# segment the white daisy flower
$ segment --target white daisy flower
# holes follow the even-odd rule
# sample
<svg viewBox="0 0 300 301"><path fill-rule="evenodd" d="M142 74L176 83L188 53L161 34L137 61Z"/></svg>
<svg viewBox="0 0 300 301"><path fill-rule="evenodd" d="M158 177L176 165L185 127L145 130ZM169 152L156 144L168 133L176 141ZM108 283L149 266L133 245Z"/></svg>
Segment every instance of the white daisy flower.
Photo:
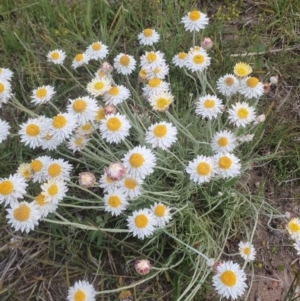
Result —
<svg viewBox="0 0 300 301"><path fill-rule="evenodd" d="M73 151L74 152L83 150L86 146L88 142L91 139L86 138L86 136L77 134L76 134L72 136L71 137L67 143L67 148Z"/></svg>
<svg viewBox="0 0 300 301"><path fill-rule="evenodd" d="M249 106L246 102L236 102L238 103L232 105L232 108L228 110L229 117L230 122L234 124L238 127L240 126L244 127L254 121L256 116L254 107Z"/></svg>
<svg viewBox="0 0 300 301"><path fill-rule="evenodd" d="M264 87L263 83L259 82L258 78L254 77L245 77L247 78L243 79L240 81L239 92L241 94L247 98L258 98L263 95L264 91Z"/></svg>
<svg viewBox="0 0 300 301"><path fill-rule="evenodd" d="M156 159L153 153L148 149L144 146L137 146L125 154L125 155L122 161L127 171L127 174L132 177L137 178L144 179L147 175L151 174L154 170Z"/></svg>
<svg viewBox="0 0 300 301"><path fill-rule="evenodd" d="M80 136L84 135L89 136L94 132L96 128L95 129L95 124L92 122L88 122L84 124L78 126L75 131L77 135L81 135Z"/></svg>
<svg viewBox="0 0 300 301"><path fill-rule="evenodd" d="M191 31L189 32L196 31L200 31L200 30L205 28L208 23L208 19L207 15L197 10L190 11L187 15L182 18L181 23L183 23L186 31Z"/></svg>
<svg viewBox="0 0 300 301"><path fill-rule="evenodd" d="M30 180L31 180L32 176L30 165L29 163L22 163L18 166L17 173L17 174L27 182Z"/></svg>
<svg viewBox="0 0 300 301"><path fill-rule="evenodd" d="M59 136L55 136L54 138L54 135L50 134L50 131L47 131L46 133L42 135L42 140L41 145L40 145L43 150L53 150L57 149L57 147L64 141L60 139L59 140ZM51 119L50 120L51 122Z"/></svg>
<svg viewBox="0 0 300 301"><path fill-rule="evenodd" d="M47 55L47 59L48 61L58 65L62 65L66 57L66 53L63 51L59 49L55 49L57 50L50 51Z"/></svg>
<svg viewBox="0 0 300 301"><path fill-rule="evenodd" d="M104 76L100 78L99 77L92 79L92 81L87 84L87 90L92 96L97 97L102 95L106 93L111 87L111 81L105 76Z"/></svg>
<svg viewBox="0 0 300 301"><path fill-rule="evenodd" d="M150 95L149 100L148 98L150 105L151 105L153 110L161 112L167 111L169 108L170 104L172 104L174 100L174 96L168 91L165 91L161 92L157 92Z"/></svg>
<svg viewBox="0 0 300 301"><path fill-rule="evenodd" d="M70 98L70 103L67 107L67 112L72 114L75 119L76 119L78 124L80 125L85 124L90 121L93 121L96 115L98 107L98 105L95 99L85 96L86 97L81 97L71 100Z"/></svg>
<svg viewBox="0 0 300 301"><path fill-rule="evenodd" d="M287 223L286 228L287 230L292 239L296 240L300 240L300 219L298 218L293 218Z"/></svg>
<svg viewBox="0 0 300 301"><path fill-rule="evenodd" d="M129 134L129 130L131 126L130 122L127 120L126 116L116 113L117 114L112 114L108 115L100 122L99 129L102 137L110 143L119 143L125 139Z"/></svg>
<svg viewBox="0 0 300 301"><path fill-rule="evenodd" d="M121 53L115 57L114 62L114 68L116 68L118 73L125 75L127 75L131 74L133 70L134 70L136 65L136 61L133 56L124 54L125 53Z"/></svg>
<svg viewBox="0 0 300 301"><path fill-rule="evenodd" d="M145 86L145 87L142 88L143 92L143 96L147 97L151 97L154 93L159 93L164 92L169 90L169 83L166 82L158 78L152 78L154 79L150 79Z"/></svg>
<svg viewBox="0 0 300 301"><path fill-rule="evenodd" d="M70 179L70 173L73 167L72 166L72 165L62 159L51 159L45 167L45 172L49 180L50 179L55 179L65 181L69 181Z"/></svg>
<svg viewBox="0 0 300 301"><path fill-rule="evenodd" d="M99 41L93 43L89 46L88 47L85 52L89 59L96 59L94 60L100 59L100 60L106 57L108 53L108 48L106 45Z"/></svg>
<svg viewBox="0 0 300 301"><path fill-rule="evenodd" d="M67 301L95 301L96 297L96 292L93 286L93 285L88 282L83 280L84 281L77 281L73 286L69 288L68 292Z"/></svg>
<svg viewBox="0 0 300 301"><path fill-rule="evenodd" d="M6 81L10 81L13 75L13 73L10 69L6 68L0 68L0 81L2 80Z"/></svg>
<svg viewBox="0 0 300 301"><path fill-rule="evenodd" d="M224 106L222 103L222 100L215 96L211 95L206 95L201 97L200 97L196 104L196 114L202 116L203 118L207 118L211 120L211 119L216 118L219 113L222 113Z"/></svg>
<svg viewBox="0 0 300 301"><path fill-rule="evenodd" d="M66 195L66 193L68 189L65 182L62 180L57 179L53 178L55 179L50 179L46 182L41 185L41 189L42 191L41 193L44 197L44 201L46 202L50 202L54 204L58 204Z"/></svg>
<svg viewBox="0 0 300 301"><path fill-rule="evenodd" d="M6 121L0 119L0 129L1 127L0 136L0 143L6 140L8 135L11 133L9 131L11 127L10 126Z"/></svg>
<svg viewBox="0 0 300 301"><path fill-rule="evenodd" d="M58 205L51 202L45 200L45 196L44 195L40 193L38 196L36 196L33 202L37 207L41 215L41 217L47 217L48 214L56 211Z"/></svg>
<svg viewBox="0 0 300 301"><path fill-rule="evenodd" d="M32 181L41 183L46 181L48 178L46 171L46 167L49 165L52 160L49 156L40 156L35 159L31 161L30 165L30 169L32 174Z"/></svg>
<svg viewBox="0 0 300 301"><path fill-rule="evenodd" d="M298 257L300 254L300 241L298 240L296 240L293 244L293 246L297 252Z"/></svg>
<svg viewBox="0 0 300 301"><path fill-rule="evenodd" d="M188 166L186 168L186 172L190 175L190 179L194 181L195 183L200 184L207 182L209 182L211 179L215 174L216 170L213 158L211 157L207 157L202 155L198 155L194 160L189 162Z"/></svg>
<svg viewBox="0 0 300 301"><path fill-rule="evenodd" d="M104 192L108 193L112 193L117 187L117 182L109 178L105 172L100 178L99 182L99 186L104 190Z"/></svg>
<svg viewBox="0 0 300 301"><path fill-rule="evenodd" d="M146 69L142 69L142 70L146 70L146 79L151 79L156 78L163 79L167 76L169 72L169 68L167 64L161 64L160 66L153 68L151 67Z"/></svg>
<svg viewBox="0 0 300 301"><path fill-rule="evenodd" d="M217 153L230 153L234 150L237 145L236 140L236 138L232 132L225 130L221 131L216 133L215 134L212 139L211 146L214 152Z"/></svg>
<svg viewBox="0 0 300 301"><path fill-rule="evenodd" d="M56 139L62 141L70 137L70 136L77 125L76 121L70 113L60 113L53 117L52 120L51 125L49 129L49 134L53 136L53 139Z"/></svg>
<svg viewBox="0 0 300 301"><path fill-rule="evenodd" d="M104 101L106 105L112 105L116 106L126 100L130 97L130 91L125 86L121 85L115 85L111 87L104 95L103 101Z"/></svg>
<svg viewBox="0 0 300 301"><path fill-rule="evenodd" d="M21 177L17 174L13 174L15 175L11 175L7 178L1 178L0 181L0 204L4 203L5 207L9 204L11 205L18 202L18 199L22 199L24 194L26 193L26 189L27 185L25 179Z"/></svg>
<svg viewBox="0 0 300 301"><path fill-rule="evenodd" d="M138 35L139 44L147 46L145 45L151 46L155 43L158 42L160 36L159 35L154 29L147 28L140 33Z"/></svg>
<svg viewBox="0 0 300 301"><path fill-rule="evenodd" d="M177 66L181 68L186 66L187 54L186 52L181 52L179 53L172 58L172 63L176 66Z"/></svg>
<svg viewBox="0 0 300 301"><path fill-rule="evenodd" d="M25 144L25 145L29 145L29 147L34 149L35 148L41 146L42 142L42 137L44 133L45 133L47 129L49 124L45 123L45 119L40 116L41 117L34 118L30 118L24 123L20 125L21 128L18 133L19 133L21 140L21 142Z"/></svg>
<svg viewBox="0 0 300 301"><path fill-rule="evenodd" d="M35 104L36 105L40 105L46 103L51 100L52 97L55 93L54 89L52 86L46 85L47 86L43 86L36 88L38 89L33 90L31 97L31 102Z"/></svg>
<svg viewBox="0 0 300 301"><path fill-rule="evenodd" d="M2 103L7 103L7 102L12 95L11 89L11 85L9 81L2 79L0 79L0 108L2 107Z"/></svg>
<svg viewBox="0 0 300 301"><path fill-rule="evenodd" d="M222 94L225 96L230 96L235 94L238 92L239 84L239 80L232 74L226 74L218 79L217 84L217 90Z"/></svg>
<svg viewBox="0 0 300 301"><path fill-rule="evenodd" d="M104 199L105 210L106 212L110 212L113 216L117 216L121 214L122 211L124 211L128 203L126 199L126 196L118 189L116 189L110 193L106 194L103 199Z"/></svg>
<svg viewBox="0 0 300 301"><path fill-rule="evenodd" d="M78 53L73 60L72 65L73 68L75 69L88 63L89 61L89 56L84 53Z"/></svg>
<svg viewBox="0 0 300 301"><path fill-rule="evenodd" d="M244 260L248 261L252 261L255 260L256 252L256 251L253 245L249 242L248 241L244 243L244 242L241 241L238 246L239 246L239 250L240 254Z"/></svg>
<svg viewBox="0 0 300 301"><path fill-rule="evenodd" d="M162 65L166 64L164 57L164 54L159 51L150 51L152 52L147 52L143 55L140 58L140 64L141 68L147 69L152 68L160 67Z"/></svg>
<svg viewBox="0 0 300 301"><path fill-rule="evenodd" d="M37 207L34 203L30 203L23 201L24 202L11 204L11 209L7 209L8 214L7 215L8 222L16 231L20 230L22 232L26 231L24 232L29 233L31 229L32 231L36 225L37 226L41 217L41 215Z"/></svg>
<svg viewBox="0 0 300 301"><path fill-rule="evenodd" d="M206 51L201 48L200 50L189 51L189 52L186 59L186 65L185 63L186 68L192 71L192 72L196 72L198 71L200 72L206 69L210 65L210 61L211 59L208 55Z"/></svg>
<svg viewBox="0 0 300 301"><path fill-rule="evenodd" d="M224 153L220 153L216 155L215 154L214 159L216 167L216 173L222 178L228 178L236 176L240 174L241 165L240 162L239 158L232 154L228 153L222 154Z"/></svg>
<svg viewBox="0 0 300 301"><path fill-rule="evenodd" d="M156 123L150 126L147 131L146 133L145 140L146 142L151 144L153 148L159 147L165 150L171 147L171 146L177 139L176 134L177 136L177 129L171 123L163 122L165 121L157 123Z"/></svg>
<svg viewBox="0 0 300 301"><path fill-rule="evenodd" d="M151 206L151 210L153 214L156 221L156 226L160 228L162 228L171 220L172 216L170 212L170 208L162 203L160 201L159 203L155 202L155 204Z"/></svg>
<svg viewBox="0 0 300 301"><path fill-rule="evenodd" d="M155 225L156 223L155 218L151 212L147 209L140 209L139 211L135 210L132 215L127 218L129 232L133 233L133 236L137 236L139 239L143 239L148 236L152 235L155 229Z"/></svg>
<svg viewBox="0 0 300 301"><path fill-rule="evenodd" d="M125 196L126 197L132 199L138 197L140 194L141 196L141 190L143 182L142 180L138 178L134 178L129 176L125 176L125 177L116 183L116 185Z"/></svg>
<svg viewBox="0 0 300 301"><path fill-rule="evenodd" d="M233 263L232 261L227 261L229 262L224 262L218 265L216 269L216 275L212 277L213 285L217 291L219 295L223 297L230 298L234 300L243 295L244 292L247 287L246 280L246 276L245 272L241 269L237 263Z"/></svg>

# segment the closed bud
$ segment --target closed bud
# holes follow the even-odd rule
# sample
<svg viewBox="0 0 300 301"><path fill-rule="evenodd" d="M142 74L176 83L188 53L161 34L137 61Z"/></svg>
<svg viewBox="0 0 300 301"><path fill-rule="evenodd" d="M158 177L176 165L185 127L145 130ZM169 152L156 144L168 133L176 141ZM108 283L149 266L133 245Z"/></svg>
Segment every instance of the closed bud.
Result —
<svg viewBox="0 0 300 301"><path fill-rule="evenodd" d="M96 179L94 175L92 173L88 172L81 172L83 173L79 173L79 184L81 187L88 188L93 187L95 183Z"/></svg>
<svg viewBox="0 0 300 301"><path fill-rule="evenodd" d="M262 114L260 115L256 118L256 120L259 124L260 123L264 122L266 118L265 114Z"/></svg>
<svg viewBox="0 0 300 301"><path fill-rule="evenodd" d="M141 275L145 275L149 273L151 268L151 264L149 260L145 259L138 259L137 261L136 259L135 265L135 269L137 273Z"/></svg>
<svg viewBox="0 0 300 301"><path fill-rule="evenodd" d="M201 47L205 49L206 50L208 50L212 48L213 46L213 41L209 38L206 37L201 43Z"/></svg>
<svg viewBox="0 0 300 301"><path fill-rule="evenodd" d="M278 81L278 75L274 76L271 76L270 79L270 84L277 85Z"/></svg>
<svg viewBox="0 0 300 301"><path fill-rule="evenodd" d="M103 62L100 67L100 72L101 70L104 74L108 74L112 72L113 70L113 68L111 64L107 62Z"/></svg>
<svg viewBox="0 0 300 301"><path fill-rule="evenodd" d="M104 107L104 111L105 115L115 114L116 112L116 107L112 105L107 105Z"/></svg>
<svg viewBox="0 0 300 301"><path fill-rule="evenodd" d="M108 168L105 168L105 172L109 178L113 181L120 181L125 176L126 172L126 170L123 164L121 163L111 163Z"/></svg>

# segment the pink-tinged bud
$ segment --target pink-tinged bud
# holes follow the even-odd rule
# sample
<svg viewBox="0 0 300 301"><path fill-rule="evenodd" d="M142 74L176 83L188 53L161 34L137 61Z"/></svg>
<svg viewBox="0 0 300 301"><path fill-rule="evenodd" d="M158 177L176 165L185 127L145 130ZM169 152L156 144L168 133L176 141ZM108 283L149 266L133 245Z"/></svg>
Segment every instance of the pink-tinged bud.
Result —
<svg viewBox="0 0 300 301"><path fill-rule="evenodd" d="M264 93L268 93L270 89L270 84L268 83L264 83L263 86Z"/></svg>
<svg viewBox="0 0 300 301"><path fill-rule="evenodd" d="M285 216L287 219L291 219L292 217L292 213L287 211L285 212Z"/></svg>
<svg viewBox="0 0 300 301"><path fill-rule="evenodd" d="M266 118L265 114L262 114L260 115L256 118L256 120L259 124L260 123L264 122Z"/></svg>
<svg viewBox="0 0 300 301"><path fill-rule="evenodd" d="M149 260L145 259L138 259L137 261L136 259L135 265L135 269L137 273L141 275L145 275L148 274L151 268L151 264Z"/></svg>
<svg viewBox="0 0 300 301"><path fill-rule="evenodd" d="M126 170L123 164L121 163L111 163L107 169L107 166L104 170L108 177L109 178L113 181L119 181L125 176L126 172Z"/></svg>
<svg viewBox="0 0 300 301"><path fill-rule="evenodd" d="M108 74L112 72L113 70L113 68L111 64L107 62L103 62L100 67L100 69L104 74Z"/></svg>
<svg viewBox="0 0 300 301"><path fill-rule="evenodd" d="M95 183L96 179L94 175L92 173L88 172L81 172L83 173L79 173L79 184L81 187L88 188L93 187Z"/></svg>
<svg viewBox="0 0 300 301"><path fill-rule="evenodd" d="M277 85L278 81L278 75L270 77L270 84Z"/></svg>
<svg viewBox="0 0 300 301"><path fill-rule="evenodd" d="M212 267L213 271L216 273L217 271L217 267L221 265L223 263L220 261L216 261Z"/></svg>
<svg viewBox="0 0 300 301"><path fill-rule="evenodd" d="M104 107L104 111L105 115L115 114L116 112L116 107L112 105L107 105Z"/></svg>
<svg viewBox="0 0 300 301"><path fill-rule="evenodd" d="M206 50L208 50L212 48L213 46L213 41L209 38L206 37L201 43L201 47L205 49Z"/></svg>

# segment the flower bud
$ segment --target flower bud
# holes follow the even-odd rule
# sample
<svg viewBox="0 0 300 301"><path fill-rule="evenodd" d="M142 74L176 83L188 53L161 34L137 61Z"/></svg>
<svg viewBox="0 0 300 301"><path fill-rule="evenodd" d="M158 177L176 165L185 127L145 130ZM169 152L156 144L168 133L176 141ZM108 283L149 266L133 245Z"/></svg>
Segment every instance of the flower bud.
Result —
<svg viewBox="0 0 300 301"><path fill-rule="evenodd" d="M213 267L215 263L215 259L214 258L210 258L206 261L206 265L209 267Z"/></svg>
<svg viewBox="0 0 300 301"><path fill-rule="evenodd" d="M104 107L104 111L105 115L115 114L116 112L116 107L112 105L107 105Z"/></svg>
<svg viewBox="0 0 300 301"><path fill-rule="evenodd" d="M104 74L108 74L112 72L113 70L113 68L111 64L107 62L103 62L101 65L99 70L103 72Z"/></svg>
<svg viewBox="0 0 300 301"><path fill-rule="evenodd" d="M105 168L104 170L108 177L109 178L113 181L119 181L125 176L126 172L126 170L123 164L121 163L111 163L108 168Z"/></svg>
<svg viewBox="0 0 300 301"><path fill-rule="evenodd" d="M148 78L148 74L146 70L145 69L141 69L138 74L138 77L139 81L146 83L148 81L147 76Z"/></svg>
<svg viewBox="0 0 300 301"><path fill-rule="evenodd" d="M266 118L265 114L263 114L259 115L257 118L256 116L256 120L259 124L260 123L264 122Z"/></svg>
<svg viewBox="0 0 300 301"><path fill-rule="evenodd" d="M136 259L135 265L135 269L137 273L141 275L145 275L148 274L151 268L151 264L149 260L145 259L138 259L137 261Z"/></svg>
<svg viewBox="0 0 300 301"><path fill-rule="evenodd" d="M268 93L270 89L270 84L268 83L264 83L263 86L264 93Z"/></svg>
<svg viewBox="0 0 300 301"><path fill-rule="evenodd" d="M271 76L270 79L270 84L277 85L278 81L278 75L274 76Z"/></svg>
<svg viewBox="0 0 300 301"><path fill-rule="evenodd" d="M213 46L213 41L209 38L206 37L201 43L201 47L205 49L206 50L208 50L212 48Z"/></svg>
<svg viewBox="0 0 300 301"><path fill-rule="evenodd" d="M96 179L94 175L92 173L88 172L81 172L83 173L79 173L79 184L81 187L88 188L93 187L95 183Z"/></svg>

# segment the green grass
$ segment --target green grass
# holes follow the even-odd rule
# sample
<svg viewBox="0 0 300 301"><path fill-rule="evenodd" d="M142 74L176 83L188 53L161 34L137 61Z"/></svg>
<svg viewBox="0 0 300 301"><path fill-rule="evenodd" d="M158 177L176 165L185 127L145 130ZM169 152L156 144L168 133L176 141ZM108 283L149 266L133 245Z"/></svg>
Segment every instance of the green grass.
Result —
<svg viewBox="0 0 300 301"><path fill-rule="evenodd" d="M219 300L213 291L204 260L181 242L216 259L224 252L226 243L245 239L245 232L249 238L254 234L261 203L266 213L274 209L263 201L263 189L256 195L251 195L244 183L236 179L215 183L201 189L187 178L173 171L182 169L181 163L173 157L157 151L159 163L174 167L165 175L157 169L151 181L147 179L143 189L159 194L147 193L138 204L142 209L160 198L165 202L175 206L178 211L166 231L160 229L154 237L141 241L125 234L100 231L104 228L127 228L125 220L113 217L99 209L91 210L66 206L71 205L89 206L91 201L97 206L100 199L77 187L70 188L68 195L59 210L59 214L71 222L93 227L98 230L87 231L71 226L58 224L61 220L55 213L48 217L52 222L41 222L38 228L27 235L14 232L5 220L6 210L1 206L0 230L1 248L0 258L3 271L0 286L0 300L65 300L68 288L76 280L89 279L101 293L97 300L117 300L121 287L128 286L135 300ZM136 36L143 28L150 26L158 29L162 36L156 48L164 52L168 63L175 53L190 49L193 36L185 32L180 21L184 14L197 6L197 1L122 1L76 1L24 0L17 3L7 0L0 4L0 38L2 66L14 71L13 90L17 99L21 104L39 114L53 115L53 109L49 107L35 108L30 102L30 95L33 88L45 84L54 85L58 93L53 103L64 110L68 99L74 97L83 91L74 81L65 69L48 64L45 57L49 50L60 48L67 52L69 66L76 53L83 51L95 40L100 40L110 47L109 62L122 50L138 58L145 50L137 42ZM245 160L258 165L268 163L274 184L299 177L299 145L295 141L300 129L297 123L299 111L295 105L299 91L298 52L299 37L296 27L300 5L294 1L266 1L257 6L249 7L244 1L236 1L237 15L226 9L217 10L222 1L206 1L200 9L210 15L215 15L204 35L213 38L214 46L210 53L212 60L209 75L212 81L232 70L233 65L241 60L252 64L256 76L266 82L271 75L279 74L280 81L261 101L258 111L268 113L267 120L257 131L257 144L243 146L239 153ZM171 112L192 133L198 133L201 122L196 123L190 118L194 113L194 100L197 96L193 81L186 78L182 70L172 69L170 73L171 86L178 101ZM0 177L6 177L23 162L29 162L42 152L21 146L17 135L0 145L1 163ZM86 157L84 165L80 164L81 156L72 154L63 147L51 156L58 157L63 156L75 166L74 180L77 181L77 174L87 168L99 177L105 164ZM145 279L134 272L134 262L136 258L149 258L156 269L166 269L145 283L135 284ZM12 132L16 133L20 124L30 116L16 107L3 104L2 117L12 125ZM178 155L185 163L194 158L196 154L209 151L208 147L189 141ZM86 69L82 68L72 72L79 82L86 83L90 77ZM113 152L114 158L121 158L125 151L119 145ZM112 154L97 150L102 159L110 161ZM140 85L136 80L131 79L132 86L138 89ZM95 72L99 65L94 62L89 68ZM121 82L123 76L115 75L116 82ZM204 141L209 135L203 132L200 136ZM92 193L100 194L99 189L93 188ZM136 205L130 204L130 211L136 209ZM31 193L36 193L38 187L33 187ZM158 120L158 115L154 115L153 120ZM10 242L17 237L20 241Z"/></svg>

